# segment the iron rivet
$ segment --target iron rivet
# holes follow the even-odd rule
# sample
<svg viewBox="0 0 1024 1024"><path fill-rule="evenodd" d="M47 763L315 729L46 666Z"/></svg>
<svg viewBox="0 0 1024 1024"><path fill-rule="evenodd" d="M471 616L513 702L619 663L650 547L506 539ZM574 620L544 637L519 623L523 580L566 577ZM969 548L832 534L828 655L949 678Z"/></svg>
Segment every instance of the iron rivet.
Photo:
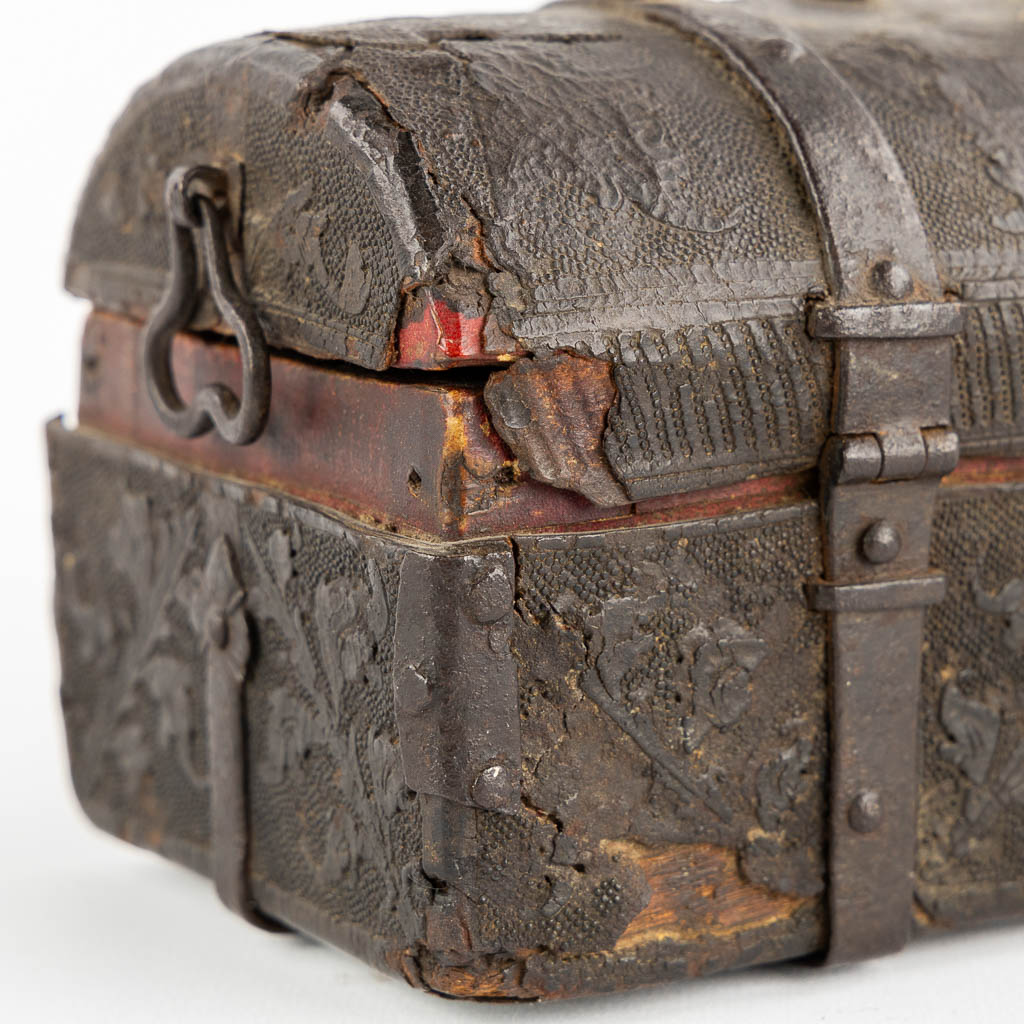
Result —
<svg viewBox="0 0 1024 1024"><path fill-rule="evenodd" d="M495 654L502 656L509 654L509 645L512 633L512 626L508 616L489 628L487 636L489 649Z"/></svg>
<svg viewBox="0 0 1024 1024"><path fill-rule="evenodd" d="M403 709L408 714L415 715L423 713L432 702L433 695L431 682L429 678L414 665L406 665L402 672L398 689L399 698Z"/></svg>
<svg viewBox="0 0 1024 1024"><path fill-rule="evenodd" d="M476 582L470 590L471 618L480 625L490 625L497 622L506 616L511 609L513 602L512 586L504 573L495 566L481 579Z"/></svg>
<svg viewBox="0 0 1024 1024"><path fill-rule="evenodd" d="M511 797L511 775L503 765L493 765L481 771L474 782L472 788L472 799L479 806L486 809L497 810L507 806Z"/></svg>
<svg viewBox="0 0 1024 1024"><path fill-rule="evenodd" d="M859 833L866 834L876 831L882 824L883 815L880 795L876 791L866 790L858 794L851 803L848 814L850 826Z"/></svg>
<svg viewBox="0 0 1024 1024"><path fill-rule="evenodd" d="M900 552L902 544L900 533L892 524L884 520L880 520L873 523L865 530L861 538L860 547L863 555L870 563L879 564L889 562L896 558Z"/></svg>
<svg viewBox="0 0 1024 1024"><path fill-rule="evenodd" d="M905 298L911 291L913 287L913 280L909 272L901 265L892 261L884 260L875 265L872 271L872 282L875 289L878 294L889 299L898 300Z"/></svg>

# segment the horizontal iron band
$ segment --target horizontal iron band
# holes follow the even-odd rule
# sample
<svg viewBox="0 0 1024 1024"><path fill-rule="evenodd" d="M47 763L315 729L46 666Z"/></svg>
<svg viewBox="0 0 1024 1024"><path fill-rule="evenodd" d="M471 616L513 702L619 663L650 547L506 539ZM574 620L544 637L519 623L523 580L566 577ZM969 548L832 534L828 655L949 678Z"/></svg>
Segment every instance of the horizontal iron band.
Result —
<svg viewBox="0 0 1024 1024"><path fill-rule="evenodd" d="M811 610L829 612L869 612L924 607L942 602L946 594L947 584L945 575L939 571L918 577L885 580L862 583L831 583L824 581L817 581L806 584L806 594Z"/></svg>
<svg viewBox="0 0 1024 1024"><path fill-rule="evenodd" d="M962 306L955 302L926 302L889 305L839 306L818 305L811 308L808 327L810 336L820 340L874 339L887 341L945 337L959 334L964 330L965 318Z"/></svg>

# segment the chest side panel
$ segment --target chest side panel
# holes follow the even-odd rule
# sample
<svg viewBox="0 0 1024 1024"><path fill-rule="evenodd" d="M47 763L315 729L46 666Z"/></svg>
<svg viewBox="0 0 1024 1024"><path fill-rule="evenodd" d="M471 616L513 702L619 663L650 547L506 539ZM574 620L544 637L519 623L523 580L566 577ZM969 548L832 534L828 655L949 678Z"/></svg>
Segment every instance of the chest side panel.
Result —
<svg viewBox="0 0 1024 1024"><path fill-rule="evenodd" d="M244 679L251 887L265 912L385 965L384 955L409 943L413 877L402 868L420 863L419 807L403 780L391 694L391 652L397 567L396 551L289 502L196 476L121 446L73 435L53 426L50 435L54 485L54 528L58 562L57 617L63 668L62 696L75 789L87 813L105 830L205 872L212 872L210 796L212 781L206 695L211 646L203 640L212 623L242 607L250 653L233 667ZM227 561L210 557L215 547Z"/></svg>

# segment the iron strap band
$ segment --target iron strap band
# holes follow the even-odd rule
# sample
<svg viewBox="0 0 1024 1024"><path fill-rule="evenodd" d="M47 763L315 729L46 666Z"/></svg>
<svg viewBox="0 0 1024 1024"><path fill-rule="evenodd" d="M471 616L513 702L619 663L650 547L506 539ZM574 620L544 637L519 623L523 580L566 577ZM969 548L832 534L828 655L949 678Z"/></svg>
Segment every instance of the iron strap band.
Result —
<svg viewBox="0 0 1024 1024"><path fill-rule="evenodd" d="M789 28L757 16L746 4L725 6L652 4L644 6L650 17L699 38L719 52L755 89L788 137L819 223L832 298L837 306L900 300L940 302L944 295L914 198L898 159L877 122L840 74ZM903 271L887 275L877 269L879 259ZM883 294L886 289L904 294Z"/></svg>
<svg viewBox="0 0 1024 1024"><path fill-rule="evenodd" d="M276 931L283 927L261 912L252 894L249 876L250 832L246 745L246 687L251 649L250 626L245 606L246 592L238 577L234 550L227 534L221 534L211 544L200 584L201 595L216 595L199 617L200 647L205 663L206 705L208 736L210 820L210 871L222 903L254 925Z"/></svg>
<svg viewBox="0 0 1024 1024"><path fill-rule="evenodd" d="M853 306L821 306L813 308L809 317L809 329L812 336L821 340L874 339L887 340L947 337L961 332L964 325L964 312L958 304L947 302L931 303L902 303L891 305Z"/></svg>
<svg viewBox="0 0 1024 1024"><path fill-rule="evenodd" d="M859 583L836 584L825 581L810 582L806 587L809 606L815 610L831 612L848 612L891 611L937 604L944 599L947 589L945 576L941 573L931 573L926 576Z"/></svg>
<svg viewBox="0 0 1024 1024"><path fill-rule="evenodd" d="M787 27L760 19L746 6L641 4L644 14L714 48L754 88L788 138L819 225L830 299L810 310L809 334L835 344L834 434L821 462L824 581L810 581L811 606L829 614L831 727L829 854L829 962L847 962L898 950L910 932L916 847L917 744L924 607L942 598L942 574L929 572L931 521L939 475L956 465L958 444L949 427L952 361L950 338L962 326L959 307L945 299L914 197L892 146L864 103L834 67Z"/></svg>

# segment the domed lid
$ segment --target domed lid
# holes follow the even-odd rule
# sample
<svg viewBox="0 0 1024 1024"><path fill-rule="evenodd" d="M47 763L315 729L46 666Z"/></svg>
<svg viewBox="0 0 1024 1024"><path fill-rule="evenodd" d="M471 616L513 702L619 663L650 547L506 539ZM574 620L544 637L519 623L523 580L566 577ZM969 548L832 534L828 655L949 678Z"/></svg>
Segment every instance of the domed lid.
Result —
<svg viewBox="0 0 1024 1024"><path fill-rule="evenodd" d="M137 94L114 129L85 189L68 260L68 287L103 308L144 319L161 297L170 265L164 183L177 166L213 165L226 173L234 266L271 346L378 370L500 364L565 351L604 363L608 387L583 374L610 405L604 450L631 498L681 490L687 478L721 481L814 465L827 432L832 383L832 351L806 332L806 302L829 294L828 256L796 155L768 102L721 52L664 15L673 5L562 3L528 16L373 23L308 32L271 33L207 49L182 59ZM991 0L974 14L957 5L780 3L769 11L799 28L880 125L906 176L943 287L980 303L1024 295L1024 29L1013 5ZM200 303L192 320L195 330L226 330L211 303ZM575 405L600 418L587 392L576 391Z"/></svg>

